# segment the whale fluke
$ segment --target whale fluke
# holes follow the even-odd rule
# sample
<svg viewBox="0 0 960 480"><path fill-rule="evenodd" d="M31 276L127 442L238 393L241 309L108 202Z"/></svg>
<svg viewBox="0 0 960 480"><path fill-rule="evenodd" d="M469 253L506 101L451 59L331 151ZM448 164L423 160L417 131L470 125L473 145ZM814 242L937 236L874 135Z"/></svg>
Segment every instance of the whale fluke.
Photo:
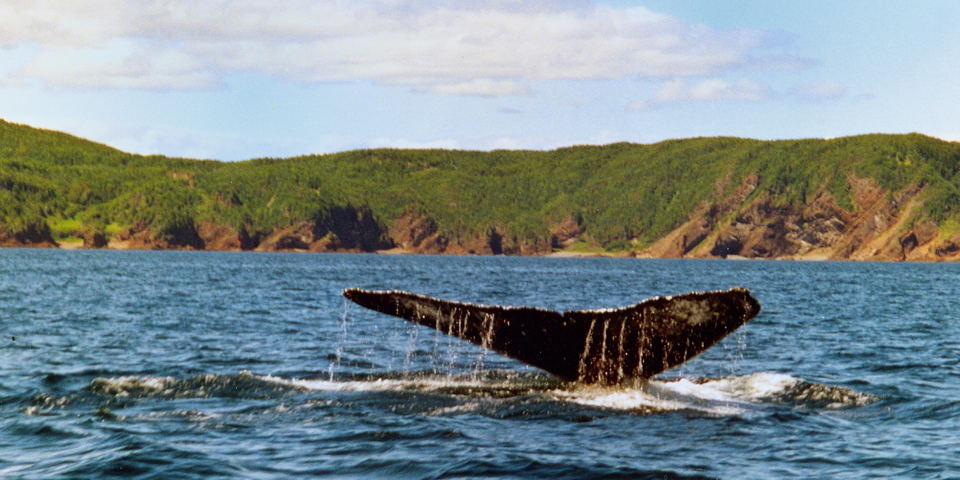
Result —
<svg viewBox="0 0 960 480"><path fill-rule="evenodd" d="M562 313L538 308L480 305L445 300L403 291L376 291L352 288L342 291L345 297L364 307L411 321L460 338L541 369L566 380L592 384L616 384L635 379L645 379L683 363L702 352L757 315L761 309L758 301L744 288L651 298L630 306L614 309L569 311Z"/></svg>

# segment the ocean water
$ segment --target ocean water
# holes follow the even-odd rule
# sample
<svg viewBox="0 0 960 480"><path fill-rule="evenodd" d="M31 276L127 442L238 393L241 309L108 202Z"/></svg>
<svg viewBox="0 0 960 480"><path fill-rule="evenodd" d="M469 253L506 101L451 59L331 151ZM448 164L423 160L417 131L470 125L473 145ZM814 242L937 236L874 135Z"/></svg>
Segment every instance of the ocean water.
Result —
<svg viewBox="0 0 960 480"><path fill-rule="evenodd" d="M243 253L24 250L0 250L0 478L502 478L960 478L960 264L830 263ZM648 382L613 388L586 387L561 382L535 369L461 341L348 303L339 294L346 287L402 289L462 301L543 307L560 310L623 306L651 296L738 286L750 288L764 308L758 317L699 357Z"/></svg>

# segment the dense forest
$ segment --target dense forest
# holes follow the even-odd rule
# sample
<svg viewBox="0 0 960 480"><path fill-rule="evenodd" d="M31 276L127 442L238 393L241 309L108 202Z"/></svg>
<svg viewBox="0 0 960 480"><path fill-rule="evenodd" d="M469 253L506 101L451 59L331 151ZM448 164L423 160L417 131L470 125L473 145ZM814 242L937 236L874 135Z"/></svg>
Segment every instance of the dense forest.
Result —
<svg viewBox="0 0 960 480"><path fill-rule="evenodd" d="M773 258L952 259L960 247L960 145L920 135L866 135L833 139L766 141L737 138L691 138L654 143L567 147L551 151L362 150L281 159L261 158L237 163L135 155L65 134L0 121L0 244L8 246L81 245L93 248L180 248L234 250L372 251L391 249L424 253L543 254L554 252L611 253L658 256L735 256Z"/></svg>

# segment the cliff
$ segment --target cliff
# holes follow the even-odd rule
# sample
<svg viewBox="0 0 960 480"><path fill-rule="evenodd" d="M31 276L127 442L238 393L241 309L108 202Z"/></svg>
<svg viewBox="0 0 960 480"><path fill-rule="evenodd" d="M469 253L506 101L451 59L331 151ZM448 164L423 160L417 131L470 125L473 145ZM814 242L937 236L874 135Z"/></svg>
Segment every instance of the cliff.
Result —
<svg viewBox="0 0 960 480"><path fill-rule="evenodd" d="M539 255L608 254L651 257L941 261L960 259L960 145L919 135L866 135L826 140L763 141L734 138L694 138L639 145L625 143L541 151L364 150L282 159L260 159L231 163L133 155L68 135L0 121L0 246L34 246L81 245L86 248L185 249L278 251Z"/></svg>

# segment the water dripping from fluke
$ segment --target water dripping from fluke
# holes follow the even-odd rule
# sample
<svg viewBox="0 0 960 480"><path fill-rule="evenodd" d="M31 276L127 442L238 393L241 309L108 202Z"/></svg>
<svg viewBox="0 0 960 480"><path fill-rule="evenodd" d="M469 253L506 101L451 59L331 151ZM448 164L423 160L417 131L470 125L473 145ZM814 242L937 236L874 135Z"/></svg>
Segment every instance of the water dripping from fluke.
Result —
<svg viewBox="0 0 960 480"><path fill-rule="evenodd" d="M760 310L760 303L744 288L651 298L636 304L616 309L584 310L561 312L529 307L481 305L445 300L403 291L377 291L351 288L343 291L345 297L364 307L410 321L468 341L546 371L564 380L587 384L616 385L650 378L666 370L680 365L704 351L757 315Z"/></svg>
<svg viewBox="0 0 960 480"><path fill-rule="evenodd" d="M348 327L347 302L344 301L343 309L340 318L337 347L335 352L329 357L330 363L328 369L329 380L333 381L335 377L336 371L340 366L343 356L343 346L346 341L348 333Z"/></svg>

